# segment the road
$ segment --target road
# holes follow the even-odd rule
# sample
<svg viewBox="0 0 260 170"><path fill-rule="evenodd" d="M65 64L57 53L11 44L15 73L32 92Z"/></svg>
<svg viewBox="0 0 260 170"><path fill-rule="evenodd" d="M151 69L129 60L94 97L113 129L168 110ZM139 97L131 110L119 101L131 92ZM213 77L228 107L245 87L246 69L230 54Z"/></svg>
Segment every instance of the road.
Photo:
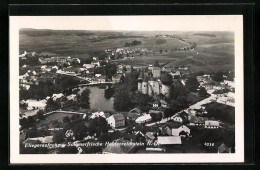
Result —
<svg viewBox="0 0 260 170"><path fill-rule="evenodd" d="M215 95L211 93L213 92L209 91L211 92L208 91L209 94L210 92L211 96L209 96L209 97L202 100L192 105L191 105L187 108L180 111L176 113L171 117L165 118L160 121L160 123L165 123L169 120L172 119L180 114L183 110L187 112L189 108L190 109L197 109L201 108L202 105L207 104L211 102L215 99ZM152 126L156 124L158 122L155 122L151 123L145 125L147 126Z"/></svg>

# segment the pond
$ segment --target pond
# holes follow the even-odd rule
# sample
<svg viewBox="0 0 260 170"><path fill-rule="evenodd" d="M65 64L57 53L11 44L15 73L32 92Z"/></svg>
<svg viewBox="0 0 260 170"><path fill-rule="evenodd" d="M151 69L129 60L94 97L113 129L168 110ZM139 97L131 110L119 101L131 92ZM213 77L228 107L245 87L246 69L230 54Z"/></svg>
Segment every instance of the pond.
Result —
<svg viewBox="0 0 260 170"><path fill-rule="evenodd" d="M84 89L90 89L90 93L91 91L89 98L90 96L90 104L91 109L99 111L114 111L113 106L113 101L114 101L113 97L109 99L107 99L104 97L105 89L102 89L97 86L85 86L83 87L79 87L79 89L78 93L81 94Z"/></svg>

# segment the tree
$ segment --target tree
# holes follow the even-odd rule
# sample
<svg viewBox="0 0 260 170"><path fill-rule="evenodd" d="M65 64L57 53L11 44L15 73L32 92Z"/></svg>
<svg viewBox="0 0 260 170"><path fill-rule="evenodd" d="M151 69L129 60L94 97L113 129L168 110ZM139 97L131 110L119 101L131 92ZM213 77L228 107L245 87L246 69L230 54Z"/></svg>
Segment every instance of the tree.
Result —
<svg viewBox="0 0 260 170"><path fill-rule="evenodd" d="M60 130L58 131L57 131L54 133L53 140L54 143L59 143L57 144L62 143L65 141L65 135L63 131L64 130Z"/></svg>
<svg viewBox="0 0 260 170"><path fill-rule="evenodd" d="M208 95L207 90L203 87L201 87L198 93L200 95L198 96L205 97Z"/></svg>
<svg viewBox="0 0 260 170"><path fill-rule="evenodd" d="M109 88L105 90L104 96L106 99L110 99L115 93L115 92L114 88Z"/></svg>
<svg viewBox="0 0 260 170"><path fill-rule="evenodd" d="M100 117L95 117L95 118L90 120L89 123L89 131L90 135L92 135L97 134L95 135L100 136L102 134L108 133L109 124L108 126L106 119L103 117L98 116Z"/></svg>
<svg viewBox="0 0 260 170"><path fill-rule="evenodd" d="M194 92L196 92L199 85L199 83L196 78L195 76L191 76L191 78L190 76L186 82L186 88L191 91Z"/></svg>
<svg viewBox="0 0 260 170"><path fill-rule="evenodd" d="M81 94L82 95L78 96L78 106L86 109L90 108L90 104L89 99L90 90L89 89L85 89Z"/></svg>
<svg viewBox="0 0 260 170"><path fill-rule="evenodd" d="M162 113L161 112L155 113L156 112L150 114L151 118L152 116L152 121L157 122L157 121L161 121L162 117Z"/></svg>
<svg viewBox="0 0 260 170"><path fill-rule="evenodd" d="M75 125L72 130L73 130L75 138L75 140L81 140L85 137L87 136L88 130L86 126L82 123L79 123L75 124Z"/></svg>
<svg viewBox="0 0 260 170"><path fill-rule="evenodd" d="M129 110L132 106L132 102L130 97L130 93L128 89L125 87L120 87L116 92L114 96L114 109L118 111L129 111Z"/></svg>
<svg viewBox="0 0 260 170"><path fill-rule="evenodd" d="M154 67L160 67L158 60L155 60Z"/></svg>
<svg viewBox="0 0 260 170"><path fill-rule="evenodd" d="M45 117L44 116L45 112L43 110L39 110L37 113L37 117L39 120L43 120Z"/></svg>
<svg viewBox="0 0 260 170"><path fill-rule="evenodd" d="M31 130L29 130L26 134L26 138L30 138L41 137L42 135L40 131L36 129L38 128L35 126L33 126Z"/></svg>
<svg viewBox="0 0 260 170"><path fill-rule="evenodd" d="M179 110L180 106L179 107L180 103L179 105L178 101L174 100L171 100L170 103L170 107L173 113L175 113L179 111L180 109Z"/></svg>
<svg viewBox="0 0 260 170"><path fill-rule="evenodd" d="M71 123L69 122L71 121L70 118L67 116L65 116L63 119L63 124Z"/></svg>
<svg viewBox="0 0 260 170"><path fill-rule="evenodd" d="M131 97L133 99L131 99L134 106L134 107L138 107L139 108L143 111L149 111L151 107L149 107L148 102L152 100L150 96L148 94L144 94L140 92L136 92L138 93L134 93Z"/></svg>
<svg viewBox="0 0 260 170"><path fill-rule="evenodd" d="M99 141L103 143L110 142L112 141L112 138L109 133L105 133L107 134L102 134L98 139ZM103 146L105 146L104 144Z"/></svg>
<svg viewBox="0 0 260 170"><path fill-rule="evenodd" d="M178 102L181 107L181 108L185 108L188 107L189 103L187 99L185 99L187 98L183 96L179 96L177 99Z"/></svg>
<svg viewBox="0 0 260 170"><path fill-rule="evenodd" d="M223 73L222 72L218 72L214 74L213 73L212 80L219 82L223 81L224 80L223 75Z"/></svg>
<svg viewBox="0 0 260 170"><path fill-rule="evenodd" d="M173 113L172 109L168 108L166 108L164 112L164 116L168 119L168 117L170 117L174 115L174 111Z"/></svg>

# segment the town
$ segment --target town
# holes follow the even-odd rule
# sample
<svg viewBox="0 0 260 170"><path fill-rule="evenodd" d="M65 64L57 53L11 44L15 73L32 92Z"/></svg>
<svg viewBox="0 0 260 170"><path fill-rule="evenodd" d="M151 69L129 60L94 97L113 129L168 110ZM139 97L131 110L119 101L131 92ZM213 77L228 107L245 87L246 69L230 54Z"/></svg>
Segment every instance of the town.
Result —
<svg viewBox="0 0 260 170"><path fill-rule="evenodd" d="M166 38L183 43L185 46L168 49L153 49L153 47L144 47L139 39L131 42L126 42L123 46L92 51L89 58L79 57L78 51L72 56L54 56L44 55L35 51L21 51L19 56L20 122L20 154L32 154L36 153L45 154L88 154L161 153L235 153L235 76L233 70L213 71L197 71L194 66L201 67L195 63L194 56L199 54L196 42L186 41L178 35L155 35L157 45L164 44ZM185 62L160 60L160 56L171 55L178 56L180 53L183 57ZM90 40L101 41L100 38L95 37ZM202 64L206 65L208 61L204 58ZM156 59L149 61L149 55Z"/></svg>

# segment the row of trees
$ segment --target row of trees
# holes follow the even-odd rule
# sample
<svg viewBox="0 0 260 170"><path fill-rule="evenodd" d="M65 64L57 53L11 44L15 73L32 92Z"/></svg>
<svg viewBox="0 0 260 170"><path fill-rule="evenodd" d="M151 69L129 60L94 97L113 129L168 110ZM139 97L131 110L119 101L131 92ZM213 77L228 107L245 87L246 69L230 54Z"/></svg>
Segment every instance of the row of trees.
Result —
<svg viewBox="0 0 260 170"><path fill-rule="evenodd" d="M20 100L35 99L44 99L48 96L50 96L55 93L61 93L70 94L72 93L71 89L76 86L80 83L80 80L77 78L69 76L59 76L57 77L53 79L55 79L55 83L54 83L50 81L42 82L41 80L38 85L34 84L32 84L28 90L21 88L20 91Z"/></svg>

